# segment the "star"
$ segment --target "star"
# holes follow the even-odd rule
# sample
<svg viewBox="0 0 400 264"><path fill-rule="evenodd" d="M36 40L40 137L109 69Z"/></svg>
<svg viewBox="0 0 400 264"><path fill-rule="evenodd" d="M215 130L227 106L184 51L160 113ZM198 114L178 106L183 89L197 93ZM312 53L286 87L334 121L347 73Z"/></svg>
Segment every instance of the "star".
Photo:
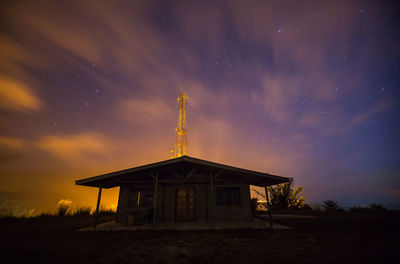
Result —
<svg viewBox="0 0 400 264"><path fill-rule="evenodd" d="M283 31L280 29L278 29L277 32L280 33Z"/></svg>

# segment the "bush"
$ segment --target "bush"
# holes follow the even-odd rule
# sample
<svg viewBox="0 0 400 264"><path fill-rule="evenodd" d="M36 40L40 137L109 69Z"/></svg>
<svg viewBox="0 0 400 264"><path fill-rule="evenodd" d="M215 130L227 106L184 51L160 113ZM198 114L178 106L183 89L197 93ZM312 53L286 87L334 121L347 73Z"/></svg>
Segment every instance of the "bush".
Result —
<svg viewBox="0 0 400 264"><path fill-rule="evenodd" d="M79 216L87 216L91 215L91 207L89 206L83 206L79 208L78 208L74 211L74 215Z"/></svg>
<svg viewBox="0 0 400 264"><path fill-rule="evenodd" d="M56 215L61 217L69 215L71 211L71 207L72 201L70 200L61 200L58 202L58 206L56 210Z"/></svg>
<svg viewBox="0 0 400 264"><path fill-rule="evenodd" d="M325 211L338 211L343 210L338 204L336 201L330 200L326 200L322 206L323 207Z"/></svg>
<svg viewBox="0 0 400 264"><path fill-rule="evenodd" d="M99 210L99 216L106 216L115 215L116 213L117 212L113 209L107 209L103 206L101 206Z"/></svg>
<svg viewBox="0 0 400 264"><path fill-rule="evenodd" d="M295 189L293 189L293 182L285 183L272 186L267 188L268 194L269 192L270 201L269 201L271 209L281 209L302 210L311 210L310 206L307 205L304 195L304 190L302 186L299 186ZM267 202L259 204L258 203L257 210L267 209ZM264 199L266 199L265 195L254 189L252 190Z"/></svg>
<svg viewBox="0 0 400 264"><path fill-rule="evenodd" d="M369 204L368 206L371 210L376 211L387 211L387 210L383 205L379 204Z"/></svg>
<svg viewBox="0 0 400 264"><path fill-rule="evenodd" d="M299 186L294 190L292 182L281 184L267 188L270 195L270 201L272 209L293 209L310 208L306 204L304 194L304 190L302 186Z"/></svg>
<svg viewBox="0 0 400 264"><path fill-rule="evenodd" d="M363 212L382 211L387 211L387 210L383 205L377 204L370 204L366 206L362 206L352 207L348 210L355 212Z"/></svg>

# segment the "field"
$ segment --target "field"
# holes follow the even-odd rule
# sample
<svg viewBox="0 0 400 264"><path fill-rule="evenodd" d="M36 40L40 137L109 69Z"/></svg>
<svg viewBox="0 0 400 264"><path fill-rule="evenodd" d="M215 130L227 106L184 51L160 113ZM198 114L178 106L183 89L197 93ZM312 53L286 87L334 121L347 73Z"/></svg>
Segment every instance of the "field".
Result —
<svg viewBox="0 0 400 264"><path fill-rule="evenodd" d="M94 219L88 217L41 217L29 219L6 218L0 220L1 243L0 252L3 260L9 260L1 263L161 263L341 263L399 263L400 257L398 243L400 219L399 212L360 213L340 212L339 213L321 214L312 218L294 219L276 219L275 222L293 227L289 230L243 230L221 231L130 231L108 232L75 232L77 228L90 225ZM111 218L102 217L102 222Z"/></svg>

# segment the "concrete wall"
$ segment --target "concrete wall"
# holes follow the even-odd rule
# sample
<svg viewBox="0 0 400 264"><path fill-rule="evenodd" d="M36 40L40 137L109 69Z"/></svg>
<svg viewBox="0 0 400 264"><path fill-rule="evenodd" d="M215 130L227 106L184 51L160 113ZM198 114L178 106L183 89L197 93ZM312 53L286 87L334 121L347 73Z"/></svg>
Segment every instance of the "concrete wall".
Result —
<svg viewBox="0 0 400 264"><path fill-rule="evenodd" d="M214 187L214 199L211 201L210 185L204 184L165 185L159 184L157 192L157 209L156 216L157 222L175 222L176 192L177 187L193 187L195 190L195 211L196 221L200 222L205 221L251 221L251 210L249 185L220 185L216 184ZM120 188L120 193L118 207L118 221L125 224L128 223L128 215L136 208L129 208L128 204L130 189L141 190L141 199L145 199L141 208L142 212L137 219L138 222L152 222L154 184L146 185L122 185ZM220 186L240 187L240 196L241 204L236 206L216 205L215 198L215 188Z"/></svg>

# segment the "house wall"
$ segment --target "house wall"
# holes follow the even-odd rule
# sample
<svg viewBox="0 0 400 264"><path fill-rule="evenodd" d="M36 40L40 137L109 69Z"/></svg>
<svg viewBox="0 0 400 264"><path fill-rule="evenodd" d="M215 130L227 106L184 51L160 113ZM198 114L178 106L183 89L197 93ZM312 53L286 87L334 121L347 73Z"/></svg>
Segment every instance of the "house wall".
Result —
<svg viewBox="0 0 400 264"><path fill-rule="evenodd" d="M216 205L215 199L213 203L215 206L215 221L228 221L232 220L239 221L251 221L251 211L250 192L249 185L216 185L216 187L240 187L240 205L230 205L232 206L224 205ZM214 200L215 198L217 196L214 196Z"/></svg>
<svg viewBox="0 0 400 264"><path fill-rule="evenodd" d="M153 198L154 192L154 184L149 184L145 185L141 184L141 185L120 185L120 191L118 205L118 223L128 224L128 217L130 213L138 208L130 206L129 205L130 194L131 190L139 190L141 193L141 201L142 203L140 208L141 212L140 214L137 214L137 222L150 222L153 214L153 210L152 210L154 202Z"/></svg>
<svg viewBox="0 0 400 264"><path fill-rule="evenodd" d="M160 193L164 198L164 208L162 204L162 199L157 199L158 203L157 208L157 220L167 222L174 222L175 220L176 196L176 192L177 188L182 186L194 188L195 192L195 215L196 221L207 221L206 216L207 212L206 211L206 184L186 184L184 185L165 185L161 187L162 191ZM161 193L163 190L164 194Z"/></svg>
<svg viewBox="0 0 400 264"><path fill-rule="evenodd" d="M214 199L211 201L210 185L204 183L200 184L169 185L159 184L157 191L157 210L156 214L157 222L175 222L176 192L177 188L182 186L195 188L195 216L197 222L212 221L251 221L251 215L250 194L249 185L242 184L234 185L224 185L216 184L213 191ZM148 185L122 185L120 188L120 193L118 205L118 221L124 224L128 224L128 215L135 209L128 206L130 189L136 189L141 191L141 199L145 199L144 204L141 209L142 213L137 216L137 222L152 222L153 210L153 204L154 184ZM215 200L216 192L215 188L221 186L232 186L240 187L240 196L241 204L235 206L217 205Z"/></svg>

